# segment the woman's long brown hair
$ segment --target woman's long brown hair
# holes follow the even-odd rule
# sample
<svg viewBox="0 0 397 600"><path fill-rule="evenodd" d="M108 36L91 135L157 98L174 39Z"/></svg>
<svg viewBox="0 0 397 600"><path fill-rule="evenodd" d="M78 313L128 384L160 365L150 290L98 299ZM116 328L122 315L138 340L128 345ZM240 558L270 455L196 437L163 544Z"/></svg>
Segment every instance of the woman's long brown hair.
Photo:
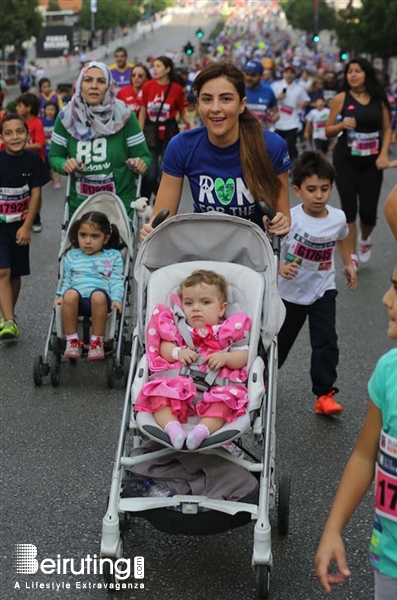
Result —
<svg viewBox="0 0 397 600"><path fill-rule="evenodd" d="M264 140L262 124L246 106L239 118L240 153L243 175L248 188L256 202L263 201L276 211L281 184L268 154ZM198 96L203 85L212 79L224 77L234 86L241 101L246 96L244 74L230 62L210 63L199 73L194 82L193 87Z"/></svg>

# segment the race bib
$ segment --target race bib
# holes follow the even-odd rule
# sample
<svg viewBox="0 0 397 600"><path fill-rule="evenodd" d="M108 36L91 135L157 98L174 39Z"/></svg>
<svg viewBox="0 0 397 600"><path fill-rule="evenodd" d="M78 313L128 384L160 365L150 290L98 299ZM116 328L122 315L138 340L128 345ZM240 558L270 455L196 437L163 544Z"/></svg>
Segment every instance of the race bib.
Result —
<svg viewBox="0 0 397 600"><path fill-rule="evenodd" d="M86 175L76 174L76 190L78 194L85 196L90 196L98 192L102 191L106 191L110 192L115 193L115 187L113 175L111 172L110 174L96 175Z"/></svg>
<svg viewBox="0 0 397 600"><path fill-rule="evenodd" d="M310 240L298 234L296 234L285 257L286 262L292 262L298 258L299 266L304 269L312 271L323 271L331 269L335 243L334 241L320 242Z"/></svg>
<svg viewBox="0 0 397 600"><path fill-rule="evenodd" d="M379 153L379 132L364 133L360 133L356 132L355 137L352 143L351 150L351 154L357 156L368 156Z"/></svg>
<svg viewBox="0 0 397 600"><path fill-rule="evenodd" d="M27 213L30 199L30 193L28 185L26 185L20 188L0 188L0 222L14 222L21 221Z"/></svg>
<svg viewBox="0 0 397 600"><path fill-rule="evenodd" d="M376 513L383 517L390 519L397 522L397 439L387 434L382 430L380 435L379 450L377 462L375 483L376 487L375 498L375 507Z"/></svg>
<svg viewBox="0 0 397 600"><path fill-rule="evenodd" d="M291 116L293 113L294 109L290 107L283 105L279 105L279 111L284 114Z"/></svg>

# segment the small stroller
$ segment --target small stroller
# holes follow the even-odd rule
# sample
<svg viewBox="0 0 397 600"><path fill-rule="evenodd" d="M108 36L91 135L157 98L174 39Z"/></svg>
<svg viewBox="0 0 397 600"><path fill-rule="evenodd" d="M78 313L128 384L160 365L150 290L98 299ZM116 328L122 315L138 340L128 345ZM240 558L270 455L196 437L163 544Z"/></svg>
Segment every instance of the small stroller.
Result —
<svg viewBox="0 0 397 600"><path fill-rule="evenodd" d="M288 474L281 474L277 487L275 473L275 426L277 383L277 334L285 317L285 310L277 290L278 256L267 236L258 226L246 220L213 212L200 214L181 214L167 220L155 229L140 248L134 268L134 275L138 283L138 322L134 332L132 354L117 452L113 472L107 512L103 520L101 548L101 556L110 559L110 565L123 557L123 540L121 531L128 528L130 515L143 517L159 529L168 533L201 535L219 533L255 521L252 562L256 575L258 598L268 598L270 571L273 563L269 511L278 504L278 532L284 536L288 531L290 478ZM145 348L145 328L157 303L171 306L170 297L177 292L182 280L196 269L211 269L224 276L229 284L228 315L241 311L251 317L252 327L250 332L247 382L249 403L247 413L232 423L226 423L204 441L194 453L199 453L197 459L214 460L221 457L231 469L237 464L256 479L257 494L254 500L216 499L210 496L185 494L163 495L127 493L131 473L144 463L187 455L189 450L175 451L166 433L157 424L152 414L134 411L134 403L140 389L148 380L149 374ZM246 458L234 456L224 445L235 441L241 449L240 437L248 431L262 445L259 458L244 449ZM116 571L107 564L103 574L107 583L118 583Z"/></svg>
<svg viewBox="0 0 397 600"><path fill-rule="evenodd" d="M63 274L63 261L69 245L68 236L70 228L74 222L87 212L92 211L99 211L105 213L111 222L117 226L125 246L121 251L124 264L124 281L123 310L120 316L115 308L108 316L104 340L105 344L106 380L107 388L114 388L115 380L124 377L125 358L130 352L133 327L131 298L132 294L132 273L133 259L136 254L136 242L134 244L133 225L120 198L111 192L97 192L85 200L77 209L69 222L69 213L68 196L65 203L64 232L58 258L60 263L57 289L61 289ZM35 386L42 386L43 377L50 375L51 384L55 387L59 385L61 365L63 361L62 357L66 343L62 320L61 307L57 306L52 314L43 354L35 358L33 368L33 378ZM79 337L84 342L83 357L87 354L90 336L90 317L79 317L78 324ZM77 359L64 359L74 364Z"/></svg>

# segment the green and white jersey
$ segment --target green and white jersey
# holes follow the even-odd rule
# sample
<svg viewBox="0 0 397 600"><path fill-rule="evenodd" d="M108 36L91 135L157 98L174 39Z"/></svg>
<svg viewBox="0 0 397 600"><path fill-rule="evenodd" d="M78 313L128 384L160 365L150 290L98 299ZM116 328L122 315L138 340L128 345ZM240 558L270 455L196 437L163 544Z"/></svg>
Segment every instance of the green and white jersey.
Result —
<svg viewBox="0 0 397 600"><path fill-rule="evenodd" d="M129 158L141 158L149 167L151 159L151 155L135 114L131 111L130 118L124 127L115 134L96 138L91 140L77 140L68 133L58 116L55 125L51 141L49 159L51 167L60 174L65 174L63 168L67 159L74 158L84 165L84 170L72 175L69 195L71 215L86 198L98 191L110 191L118 195L123 202L129 215L131 213L130 202L135 199L137 176L125 166L125 161Z"/></svg>

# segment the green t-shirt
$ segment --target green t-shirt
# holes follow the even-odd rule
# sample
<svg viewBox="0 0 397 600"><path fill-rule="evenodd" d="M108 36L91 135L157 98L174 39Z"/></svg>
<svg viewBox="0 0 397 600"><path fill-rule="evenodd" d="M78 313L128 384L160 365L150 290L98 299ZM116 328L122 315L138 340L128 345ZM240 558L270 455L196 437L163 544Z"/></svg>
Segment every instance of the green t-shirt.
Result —
<svg viewBox="0 0 397 600"><path fill-rule="evenodd" d="M129 158L141 158L149 167L151 159L151 155L135 114L131 110L131 116L123 128L115 134L96 138L88 141L75 139L67 131L58 116L56 120L51 142L49 158L51 167L56 171L64 175L63 166L68 158L76 158L79 162L84 163L84 170L71 176L71 181L69 198L70 204L70 215L89 196L98 191L110 191L118 195L126 207L128 214L131 214L130 204L135 198L137 178L135 174L125 166L125 161Z"/></svg>

